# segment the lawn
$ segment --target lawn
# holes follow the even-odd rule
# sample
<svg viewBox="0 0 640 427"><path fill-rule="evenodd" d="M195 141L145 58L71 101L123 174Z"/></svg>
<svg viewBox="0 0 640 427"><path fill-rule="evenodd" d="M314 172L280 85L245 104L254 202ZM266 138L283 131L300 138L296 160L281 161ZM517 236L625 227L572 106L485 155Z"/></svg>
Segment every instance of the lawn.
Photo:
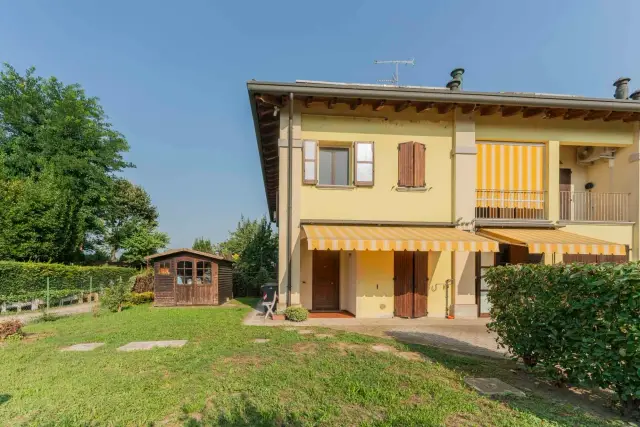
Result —
<svg viewBox="0 0 640 427"><path fill-rule="evenodd" d="M242 319L250 309L241 303L229 308L154 308L146 305L132 308L119 313L85 314L27 326L25 340L0 347L0 425L252 425L377 425L420 426L443 425L456 426L603 425L614 422L567 404L536 395L522 399L512 398L498 401L485 398L466 388L462 380L465 375L508 375L513 362L451 355L436 349L399 343L345 332L329 331L334 337L324 339L278 328L242 326ZM188 339L189 343L181 349L162 349L124 353L114 350L129 341ZM434 362L403 360L392 354L371 352L371 345L382 342L396 346L400 350L420 351ZM88 353L59 352L61 347L81 342L106 342L105 346ZM269 338L270 342L262 344L253 343L254 338Z"/></svg>

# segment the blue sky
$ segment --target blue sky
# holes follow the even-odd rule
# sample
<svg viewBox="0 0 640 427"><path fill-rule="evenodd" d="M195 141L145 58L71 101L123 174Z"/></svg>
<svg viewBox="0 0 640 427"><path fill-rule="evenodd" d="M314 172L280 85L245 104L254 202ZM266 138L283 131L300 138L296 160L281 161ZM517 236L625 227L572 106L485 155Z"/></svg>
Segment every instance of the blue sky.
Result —
<svg viewBox="0 0 640 427"><path fill-rule="evenodd" d="M115 128L126 136L132 148L126 157L138 166L124 175L147 190L159 209L161 229L171 234L171 247L191 246L194 238L201 235L220 242L241 216L258 217L267 211L245 82L250 79L284 81L306 79L372 83L391 75L391 67L372 64L374 59L416 59L416 67L401 69L401 84L440 86L447 82L451 68L465 67L465 90L546 92L611 97L615 78L625 75L632 78L631 89L640 88L640 57L638 53L640 4L637 0L437 1L300 1L220 2L199 0L153 1L20 1L0 0L0 60L23 70L33 64L41 76L55 75L66 83L80 83L90 95L99 97Z"/></svg>

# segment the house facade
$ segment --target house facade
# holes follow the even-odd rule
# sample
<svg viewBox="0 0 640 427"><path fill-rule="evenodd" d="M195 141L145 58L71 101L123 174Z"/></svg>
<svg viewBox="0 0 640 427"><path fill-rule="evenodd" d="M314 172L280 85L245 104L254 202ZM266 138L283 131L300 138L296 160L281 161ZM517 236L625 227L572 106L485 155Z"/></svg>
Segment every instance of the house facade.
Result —
<svg viewBox="0 0 640 427"><path fill-rule="evenodd" d="M638 91L628 97L628 78L616 81L616 99L595 99L560 95L468 92L461 89L462 70L457 69L446 88L401 87L315 82L276 83L250 81L248 87L270 216L279 226L279 289L281 305L300 305L316 311L347 311L358 317L372 318L424 316L470 318L486 315L489 311L482 269L498 264L532 262L553 263L579 261L590 262L638 260L640 206L640 104Z"/></svg>

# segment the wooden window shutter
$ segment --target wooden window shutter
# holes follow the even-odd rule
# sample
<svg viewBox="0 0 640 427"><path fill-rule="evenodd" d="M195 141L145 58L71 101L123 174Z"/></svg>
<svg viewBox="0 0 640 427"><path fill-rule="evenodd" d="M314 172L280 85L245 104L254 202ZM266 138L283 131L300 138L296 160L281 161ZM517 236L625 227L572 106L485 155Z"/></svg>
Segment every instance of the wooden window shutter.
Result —
<svg viewBox="0 0 640 427"><path fill-rule="evenodd" d="M413 157L414 155L413 142L403 142L398 145L398 187L409 187L413 186L414 175L413 168L414 164Z"/></svg>
<svg viewBox="0 0 640 427"><path fill-rule="evenodd" d="M354 183L357 186L374 186L374 142L355 142L354 147L354 153L355 151L354 160L355 160Z"/></svg>
<svg viewBox="0 0 640 427"><path fill-rule="evenodd" d="M317 141L313 140L304 140L303 145L303 183L313 185L317 184Z"/></svg>
<svg viewBox="0 0 640 427"><path fill-rule="evenodd" d="M425 165L426 161L426 145L419 143L413 143L413 170L414 174L413 179L413 187L425 187L425 175L426 169Z"/></svg>

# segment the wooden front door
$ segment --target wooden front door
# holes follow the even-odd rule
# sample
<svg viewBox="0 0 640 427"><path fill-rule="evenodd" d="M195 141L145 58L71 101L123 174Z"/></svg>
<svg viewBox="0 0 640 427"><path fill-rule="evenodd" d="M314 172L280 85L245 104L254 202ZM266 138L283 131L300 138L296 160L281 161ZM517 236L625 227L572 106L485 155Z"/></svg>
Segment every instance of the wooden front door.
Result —
<svg viewBox="0 0 640 427"><path fill-rule="evenodd" d="M560 220L572 220L572 193L571 176L572 172L571 169L561 168L560 171L560 181L559 185L560 195Z"/></svg>
<svg viewBox="0 0 640 427"><path fill-rule="evenodd" d="M312 309L320 311L335 311L339 310L339 293L340 253L336 251L313 251L313 269L312 296Z"/></svg>
<svg viewBox="0 0 640 427"><path fill-rule="evenodd" d="M394 307L395 315L401 317L424 317L427 313L427 288L428 284L427 271L427 264L428 254L423 252L394 252Z"/></svg>

